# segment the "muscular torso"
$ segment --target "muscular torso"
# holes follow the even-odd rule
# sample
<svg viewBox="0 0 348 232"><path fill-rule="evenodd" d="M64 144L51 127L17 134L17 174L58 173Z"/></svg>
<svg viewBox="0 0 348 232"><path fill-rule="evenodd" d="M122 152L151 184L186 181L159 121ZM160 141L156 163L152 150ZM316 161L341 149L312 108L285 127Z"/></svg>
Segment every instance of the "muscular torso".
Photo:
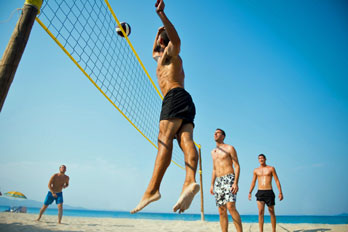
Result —
<svg viewBox="0 0 348 232"><path fill-rule="evenodd" d="M271 190L272 188L272 168L271 166L268 166L264 167L260 167L255 169L256 175L257 175L258 185L258 189L261 190Z"/></svg>
<svg viewBox="0 0 348 232"><path fill-rule="evenodd" d="M232 155L229 151L230 151L229 145L225 144L223 144L218 147L212 150L212 155L215 173L215 176L218 177L223 176L229 174L234 174L233 164Z"/></svg>
<svg viewBox="0 0 348 232"><path fill-rule="evenodd" d="M185 77L182 64L182 60L181 60L180 56L168 57L164 57L165 61L163 63L162 61L163 57L159 58L156 72L160 89L161 89L163 95L165 96L169 90L178 87L184 88L184 77Z"/></svg>
<svg viewBox="0 0 348 232"><path fill-rule="evenodd" d="M52 189L55 193L62 192L62 190L65 185L68 181L69 177L64 174L58 174L58 173L53 175L50 181L51 187Z"/></svg>

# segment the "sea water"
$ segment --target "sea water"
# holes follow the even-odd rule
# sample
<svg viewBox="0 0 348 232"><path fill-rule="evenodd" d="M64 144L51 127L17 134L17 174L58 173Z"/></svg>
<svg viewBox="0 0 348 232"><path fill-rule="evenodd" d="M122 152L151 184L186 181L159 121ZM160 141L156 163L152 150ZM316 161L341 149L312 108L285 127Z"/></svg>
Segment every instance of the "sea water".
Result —
<svg viewBox="0 0 348 232"><path fill-rule="evenodd" d="M86 217L113 218L143 219L162 220L177 220L192 221L201 220L201 214L187 214L161 213L139 212L135 214L130 214L129 212L119 211L88 210L64 209L63 216ZM288 223L295 224L299 223L322 224L348 224L348 216L334 216L302 215L277 215L277 223ZM247 223L258 223L258 215L241 215L242 222ZM214 222L219 222L219 214L205 214L205 221ZM57 215L58 213L57 208L48 208L45 212L45 214L50 215ZM39 214L40 209L38 208L27 207L27 213L34 214ZM0 213L10 208L6 206L0 206ZM267 215L265 215L265 223L270 223L270 217ZM228 220L232 221L231 216Z"/></svg>

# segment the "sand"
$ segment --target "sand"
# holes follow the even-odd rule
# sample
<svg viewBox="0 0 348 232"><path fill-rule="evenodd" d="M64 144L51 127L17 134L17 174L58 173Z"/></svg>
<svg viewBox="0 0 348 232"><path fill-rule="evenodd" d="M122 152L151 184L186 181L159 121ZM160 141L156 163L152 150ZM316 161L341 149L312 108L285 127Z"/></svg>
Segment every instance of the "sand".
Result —
<svg viewBox="0 0 348 232"><path fill-rule="evenodd" d="M76 232L91 231L106 232L110 231L117 232L153 232L157 231L170 232L220 232L220 227L218 222L186 221L157 220L139 219L100 218L63 216L62 224L57 224L57 216L43 215L40 222L35 221L38 215L32 214L10 213L2 212L0 214L0 232L51 232L55 231ZM342 225L314 224L287 224L279 223L277 226L277 231L308 232L322 232L320 231L344 232L348 232L348 224ZM258 223L244 223L243 228L245 232L254 231L258 231ZM266 223L264 227L264 231L271 231L271 225ZM229 231L236 231L232 223L231 222L229 226Z"/></svg>

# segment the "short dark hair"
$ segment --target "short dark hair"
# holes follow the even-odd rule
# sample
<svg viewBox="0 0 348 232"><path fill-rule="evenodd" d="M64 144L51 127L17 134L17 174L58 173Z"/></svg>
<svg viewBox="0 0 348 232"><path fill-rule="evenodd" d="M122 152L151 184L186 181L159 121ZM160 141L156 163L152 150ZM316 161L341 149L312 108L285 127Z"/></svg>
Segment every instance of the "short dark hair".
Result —
<svg viewBox="0 0 348 232"><path fill-rule="evenodd" d="M161 39L162 39L165 46L167 46L170 40L166 31L164 29L160 34Z"/></svg>
<svg viewBox="0 0 348 232"><path fill-rule="evenodd" d="M265 160L266 158L267 157L263 154L259 154L258 157L263 156L264 158Z"/></svg>
<svg viewBox="0 0 348 232"><path fill-rule="evenodd" d="M225 138L226 136L225 131L219 128L215 129L220 131L221 131L221 132L224 136Z"/></svg>

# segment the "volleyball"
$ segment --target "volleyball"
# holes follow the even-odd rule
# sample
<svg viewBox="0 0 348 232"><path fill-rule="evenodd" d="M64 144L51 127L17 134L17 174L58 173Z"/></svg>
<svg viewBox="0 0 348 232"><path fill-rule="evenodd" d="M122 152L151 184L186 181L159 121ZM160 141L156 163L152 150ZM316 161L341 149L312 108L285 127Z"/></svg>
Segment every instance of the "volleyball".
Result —
<svg viewBox="0 0 348 232"><path fill-rule="evenodd" d="M126 35L129 36L131 32L131 28L129 24L125 22L121 22L120 24L122 27ZM124 37L123 33L122 32L122 31L118 25L116 28L116 30L117 34L122 37Z"/></svg>

